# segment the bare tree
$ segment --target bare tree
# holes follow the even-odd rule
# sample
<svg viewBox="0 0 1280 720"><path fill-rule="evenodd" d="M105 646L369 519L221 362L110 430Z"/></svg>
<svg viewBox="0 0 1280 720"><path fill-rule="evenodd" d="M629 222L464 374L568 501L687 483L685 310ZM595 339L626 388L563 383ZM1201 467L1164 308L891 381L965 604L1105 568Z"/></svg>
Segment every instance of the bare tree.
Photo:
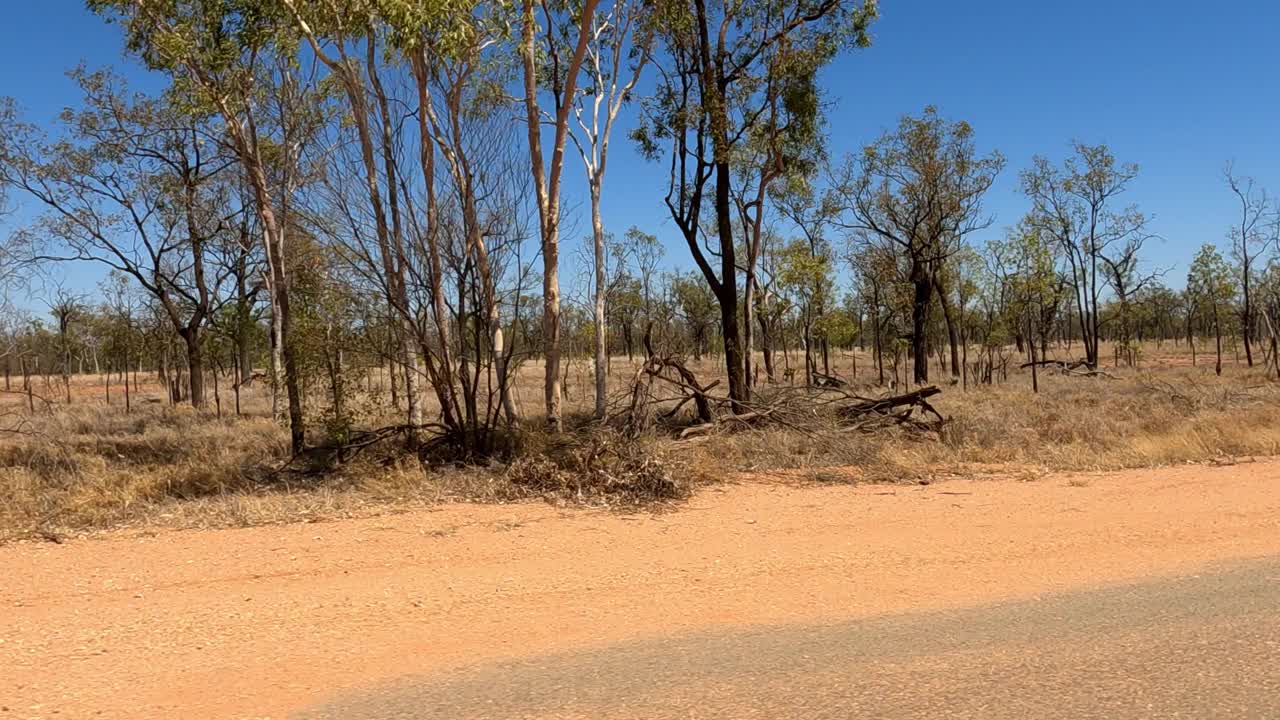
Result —
<svg viewBox="0 0 1280 720"><path fill-rule="evenodd" d="M175 95L163 101L132 97L120 79L108 72L75 73L84 93L84 108L63 112L69 139L51 143L31 126L13 126L11 134L0 142L0 177L38 202L47 211L35 226L17 235L30 261L91 261L129 275L156 300L186 348L190 402L196 407L205 406L203 332L218 304L223 275L208 268L212 244L228 229L237 210L229 200L225 172L231 160L219 154L213 129L200 117L175 113L167 108L182 101Z"/></svg>
<svg viewBox="0 0 1280 720"><path fill-rule="evenodd" d="M1271 202L1265 189L1257 186L1253 178L1236 175L1233 163L1228 163L1224 171L1225 181L1239 204L1240 217L1237 224L1231 228L1228 235L1231 242L1231 250L1238 263L1242 294L1241 318L1243 342L1248 366L1253 367L1252 339L1256 324L1252 283L1255 273L1254 265L1268 239L1266 233L1266 221L1271 208Z"/></svg>

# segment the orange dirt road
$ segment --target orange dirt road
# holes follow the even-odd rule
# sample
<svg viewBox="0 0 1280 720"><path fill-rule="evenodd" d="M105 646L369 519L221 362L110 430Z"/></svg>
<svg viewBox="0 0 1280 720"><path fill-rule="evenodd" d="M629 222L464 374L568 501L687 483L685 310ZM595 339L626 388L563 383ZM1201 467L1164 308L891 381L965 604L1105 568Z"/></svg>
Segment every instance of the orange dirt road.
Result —
<svg viewBox="0 0 1280 720"><path fill-rule="evenodd" d="M1219 561L1280 555L1280 461L1221 467L1184 467L1092 475L1052 476L1035 481L955 480L925 486L799 487L768 481L711 488L674 513L627 515L544 506L459 506L363 520L232 530L120 534L54 544L19 544L0 548L0 718L282 718L342 694L409 676L490 662L716 629L834 622L887 614L968 606L1191 572Z"/></svg>

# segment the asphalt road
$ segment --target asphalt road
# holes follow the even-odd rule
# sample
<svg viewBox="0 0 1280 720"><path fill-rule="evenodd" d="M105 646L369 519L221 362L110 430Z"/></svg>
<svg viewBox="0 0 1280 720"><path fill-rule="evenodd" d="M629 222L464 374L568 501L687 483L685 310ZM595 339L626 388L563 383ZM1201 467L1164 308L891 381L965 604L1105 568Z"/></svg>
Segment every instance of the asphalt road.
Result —
<svg viewBox="0 0 1280 720"><path fill-rule="evenodd" d="M650 641L472 669L445 676L421 677L344 698L296 717L306 720L448 720L573 718L696 719L952 718L1011 719L1280 718L1280 558L1223 568L1194 576L951 612L903 616L818 627L782 627ZM405 658L406 672L412 672L413 658Z"/></svg>

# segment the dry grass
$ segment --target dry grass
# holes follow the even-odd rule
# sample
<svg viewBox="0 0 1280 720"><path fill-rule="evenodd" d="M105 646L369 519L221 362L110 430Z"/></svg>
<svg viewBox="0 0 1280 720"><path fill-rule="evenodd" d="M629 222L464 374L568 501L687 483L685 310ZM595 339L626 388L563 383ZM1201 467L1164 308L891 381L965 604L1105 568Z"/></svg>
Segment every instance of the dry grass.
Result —
<svg viewBox="0 0 1280 720"><path fill-rule="evenodd" d="M917 481L946 474L988 472L1030 479L1048 471L1113 469L1280 453L1280 386L1261 370L1229 365L1220 379L1168 347L1149 350L1142 370L1111 370L1116 379L1041 376L1041 393L1033 395L1026 374L1012 374L1007 384L963 390L951 385L934 403L949 420L937 436L894 428L868 432L798 430L775 426L722 432L686 441L654 436L630 442L607 430L589 428L556 438L525 431L517 461L485 467L425 467L390 446L318 477L275 473L287 458L287 434L268 418L266 397L245 396L246 418L219 418L138 398L132 414L101 402L92 378L79 379L76 404L30 415L11 396L2 399L9 421L22 420L22 432L0 437L0 541L112 527L249 525L385 513L447 501L510 502L539 498L562 502L628 507L683 498L696 484L730 479L742 472L792 470L788 477L818 482ZM570 367L568 409L582 414L589 406L590 375L575 365ZM540 366L521 368L517 397L537 399ZM385 401L367 400L367 424L395 415ZM718 377L718 364L709 359L692 367L704 381ZM614 383L621 384L631 373L624 360L615 360ZM859 355L859 381L868 380L869 359ZM850 378L850 357L841 356L837 371ZM539 409L527 400L521 411L532 418Z"/></svg>
<svg viewBox="0 0 1280 720"><path fill-rule="evenodd" d="M1280 384L1265 378L1260 370L1215 378L1211 372L1181 369L1120 372L1115 380L1042 376L1040 394L1033 394L1025 378L1014 378L1007 384L968 390L948 388L934 404L948 420L937 438L895 428L873 434L842 432L810 434L771 428L716 435L699 444L698 452L712 462L733 458L736 465L756 470L853 466L860 470L859 477L875 481L915 480L945 474L983 472L1032 476L1051 471L1104 470L1204 461L1224 457L1280 454Z"/></svg>

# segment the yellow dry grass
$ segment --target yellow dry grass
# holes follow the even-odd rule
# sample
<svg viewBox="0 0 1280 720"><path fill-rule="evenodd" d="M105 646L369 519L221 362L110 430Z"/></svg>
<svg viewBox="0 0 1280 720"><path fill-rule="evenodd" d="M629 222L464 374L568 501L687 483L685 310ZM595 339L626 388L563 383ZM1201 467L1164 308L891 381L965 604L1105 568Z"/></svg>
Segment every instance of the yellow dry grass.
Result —
<svg viewBox="0 0 1280 720"><path fill-rule="evenodd" d="M549 496L568 501L598 502L573 476L574 468L595 468L582 448L601 441L593 438L560 454L574 459L555 468L527 459L553 455L558 443L531 433L522 444L525 458L511 466L423 468L413 459L382 452L315 478L273 472L287 459L287 433L269 418L269 399L261 388L244 395L245 418L228 416L232 398L222 391L223 418L165 405L154 385L135 395L133 413L125 414L118 389L108 407L99 377L76 377L75 403L28 411L22 396L4 395L0 404L5 426L18 431L0 434L0 540L113 527L247 525L383 513L450 500L502 502ZM680 487L736 478L743 472L779 472L790 478L822 482L915 481L953 473L993 473L1031 478L1050 470L1097 470L1280 454L1280 385L1260 367L1248 369L1229 360L1221 378L1203 364L1192 368L1185 347L1148 347L1141 368L1106 369L1115 379L1040 375L1041 392L1033 395L1026 371L1012 371L1007 383L967 389L947 384L935 405L949 420L937 436L893 429L869 433L838 431L812 433L776 426L717 433L689 441L650 436L637 448L606 447L621 463L665 484L670 474ZM569 365L566 410L581 417L590 411L592 381L587 360ZM525 417L538 417L542 367L531 363L521 367L515 391ZM363 424L396 418L376 378L366 383ZM870 357L858 355L859 374L852 376L852 355L840 354L834 368L866 394L875 394ZM634 373L625 358L615 358L611 378L617 391ZM722 374L716 358L690 364L704 382Z"/></svg>

